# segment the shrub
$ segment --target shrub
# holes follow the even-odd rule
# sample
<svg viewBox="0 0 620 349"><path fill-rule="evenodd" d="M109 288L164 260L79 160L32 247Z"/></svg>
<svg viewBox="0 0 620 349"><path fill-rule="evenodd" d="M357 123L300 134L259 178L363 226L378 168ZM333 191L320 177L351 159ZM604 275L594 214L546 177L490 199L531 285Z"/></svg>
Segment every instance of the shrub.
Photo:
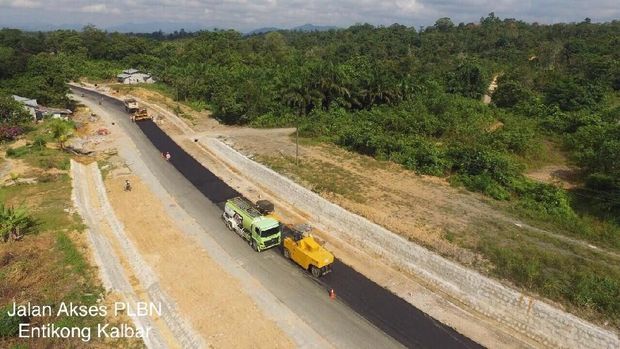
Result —
<svg viewBox="0 0 620 349"><path fill-rule="evenodd" d="M620 315L620 302L617 301L620 299L620 283L617 279L613 279L609 277L597 275L588 270L584 270L575 275L570 290L565 294L575 303L582 306L594 307L605 313Z"/></svg>
<svg viewBox="0 0 620 349"><path fill-rule="evenodd" d="M4 204L0 204L0 240L5 242L11 238L19 238L25 234L27 234L34 230L36 223L25 208L16 208L5 206Z"/></svg>
<svg viewBox="0 0 620 349"><path fill-rule="evenodd" d="M458 174L473 176L481 175L485 174L502 186L509 186L513 179L520 176L520 167L509 158L501 153L494 151L476 148L469 148L457 146L453 146L448 150L448 155L452 162L452 171Z"/></svg>
<svg viewBox="0 0 620 349"><path fill-rule="evenodd" d="M553 185L531 181L525 179L521 179L513 182L513 187L520 199L518 205L538 214L544 214L557 217L566 218L575 218L576 216L570 205L570 200L567 194L564 190Z"/></svg>
<svg viewBox="0 0 620 349"><path fill-rule="evenodd" d="M406 145L400 150L390 154L390 160L402 164L407 168L415 171L419 173L438 176L445 175L449 168L449 162L443 150L434 144L423 139L416 139L412 144Z"/></svg>
<svg viewBox="0 0 620 349"><path fill-rule="evenodd" d="M46 138L40 135L33 140L33 144L32 145L35 149L39 150L44 149L47 143Z"/></svg>
<svg viewBox="0 0 620 349"><path fill-rule="evenodd" d="M8 141L14 140L20 135L24 133L24 129L20 126L10 125L6 124L2 124L1 126L0 124L0 140L10 140Z"/></svg>
<svg viewBox="0 0 620 349"><path fill-rule="evenodd" d="M23 320L18 316L9 316L8 313L10 311L10 307L7 305L0 310L0 338L3 338L16 336L19 330L19 325Z"/></svg>
<svg viewBox="0 0 620 349"><path fill-rule="evenodd" d="M509 192L497 182L488 174L482 174L477 176L461 175L456 176L451 180L455 184L462 185L469 190L483 193L497 200L507 200L511 197Z"/></svg>

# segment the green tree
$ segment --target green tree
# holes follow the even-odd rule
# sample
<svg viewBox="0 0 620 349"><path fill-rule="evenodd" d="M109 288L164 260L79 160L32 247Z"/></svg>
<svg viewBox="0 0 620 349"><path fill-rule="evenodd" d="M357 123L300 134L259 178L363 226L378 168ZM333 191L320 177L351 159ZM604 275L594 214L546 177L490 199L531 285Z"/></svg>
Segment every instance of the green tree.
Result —
<svg viewBox="0 0 620 349"><path fill-rule="evenodd" d="M4 96L0 95L0 124L10 125L12 126L17 125L21 125L26 124L32 122L33 118L31 114L26 110L22 104L16 101L10 96Z"/></svg>
<svg viewBox="0 0 620 349"><path fill-rule="evenodd" d="M440 31L444 32L448 31L453 28L454 28L454 24L450 18L448 17L444 17L439 19L435 22L434 27Z"/></svg>
<svg viewBox="0 0 620 349"><path fill-rule="evenodd" d="M31 218L27 210L23 207L17 208L5 206L3 203L0 203L0 237L4 243L11 239L18 240L22 238L24 234L31 232L35 227L35 222L33 218Z"/></svg>
<svg viewBox="0 0 620 349"><path fill-rule="evenodd" d="M296 135L295 139L296 145L296 163L298 163L299 151L298 145L299 143L299 125L302 117L306 116L320 101L323 97L320 92L315 89L308 83L300 79L293 82L283 91L283 96L282 98L286 105L296 111L296 119L295 123L296 131Z"/></svg>
<svg viewBox="0 0 620 349"><path fill-rule="evenodd" d="M458 65L456 69L448 74L447 81L447 91L451 93L456 93L471 98L478 99L482 97L486 90L489 82L487 75L480 64L474 61L466 61Z"/></svg>
<svg viewBox="0 0 620 349"><path fill-rule="evenodd" d="M53 138L58 142L60 149L64 149L65 143L73 134L75 128L74 123L60 119L53 119L49 121L48 126L47 126L51 133Z"/></svg>

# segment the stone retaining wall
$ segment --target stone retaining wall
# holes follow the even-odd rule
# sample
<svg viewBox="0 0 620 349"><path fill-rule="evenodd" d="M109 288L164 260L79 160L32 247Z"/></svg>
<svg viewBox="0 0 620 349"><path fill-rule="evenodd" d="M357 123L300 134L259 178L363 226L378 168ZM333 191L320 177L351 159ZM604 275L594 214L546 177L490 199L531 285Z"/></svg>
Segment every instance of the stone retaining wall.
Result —
<svg viewBox="0 0 620 349"><path fill-rule="evenodd" d="M573 348L620 349L620 341L617 334L601 328L548 304L505 286L498 282L446 259L324 199L318 195L264 166L249 159L222 142L214 138L209 138L204 141L204 145L219 157L261 185L267 188L277 196L310 215L312 220L330 229L328 233L339 239L354 243L362 249L381 257L400 269L417 276L475 310L549 347Z"/></svg>

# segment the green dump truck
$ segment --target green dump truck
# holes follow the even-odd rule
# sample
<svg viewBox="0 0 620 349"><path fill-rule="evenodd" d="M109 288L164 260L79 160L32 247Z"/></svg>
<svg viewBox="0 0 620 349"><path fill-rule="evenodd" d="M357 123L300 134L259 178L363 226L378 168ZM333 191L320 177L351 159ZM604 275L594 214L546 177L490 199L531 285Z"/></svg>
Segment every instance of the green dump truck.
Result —
<svg viewBox="0 0 620 349"><path fill-rule="evenodd" d="M254 204L248 200L242 197L237 197L227 200L224 209L223 218L228 228L236 233L246 240L254 250L258 252L280 245L281 241L281 226L279 221L271 217L264 216Z"/></svg>

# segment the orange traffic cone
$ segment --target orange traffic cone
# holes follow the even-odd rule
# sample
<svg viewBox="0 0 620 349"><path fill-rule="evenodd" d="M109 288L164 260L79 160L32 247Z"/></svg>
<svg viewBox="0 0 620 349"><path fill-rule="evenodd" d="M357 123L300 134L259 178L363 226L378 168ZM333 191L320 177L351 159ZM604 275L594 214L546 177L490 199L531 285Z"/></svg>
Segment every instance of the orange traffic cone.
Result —
<svg viewBox="0 0 620 349"><path fill-rule="evenodd" d="M330 289L329 292L329 296L331 300L332 300L336 299L336 295L334 289Z"/></svg>

